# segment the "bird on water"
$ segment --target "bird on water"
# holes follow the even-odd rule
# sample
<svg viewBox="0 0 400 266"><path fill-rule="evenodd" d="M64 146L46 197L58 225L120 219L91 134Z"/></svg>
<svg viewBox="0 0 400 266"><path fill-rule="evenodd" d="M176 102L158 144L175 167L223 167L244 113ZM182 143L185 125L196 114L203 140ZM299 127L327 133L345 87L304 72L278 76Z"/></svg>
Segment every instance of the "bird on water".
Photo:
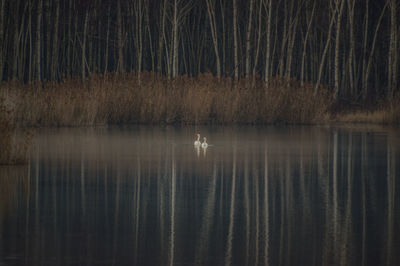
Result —
<svg viewBox="0 0 400 266"><path fill-rule="evenodd" d="M197 140L195 140L194 145L197 146L201 146L200 138L200 134L198 132L197 136Z"/></svg>
<svg viewBox="0 0 400 266"><path fill-rule="evenodd" d="M207 142L207 138L205 136L203 139L203 143L201 145L202 148L207 148L208 146Z"/></svg>

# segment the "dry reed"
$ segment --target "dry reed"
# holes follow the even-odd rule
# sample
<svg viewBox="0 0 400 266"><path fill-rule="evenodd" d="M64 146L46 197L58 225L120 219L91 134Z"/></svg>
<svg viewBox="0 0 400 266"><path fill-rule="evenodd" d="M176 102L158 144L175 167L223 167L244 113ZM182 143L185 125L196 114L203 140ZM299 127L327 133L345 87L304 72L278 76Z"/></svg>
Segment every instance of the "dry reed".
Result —
<svg viewBox="0 0 400 266"><path fill-rule="evenodd" d="M8 102L4 97L0 95L0 164L21 164L26 163L27 159L27 152L32 136L32 130L25 131L23 134L23 139L21 140L17 136L18 129L15 124L14 117L14 110L10 107Z"/></svg>
<svg viewBox="0 0 400 266"><path fill-rule="evenodd" d="M14 100L15 112L14 120L16 124L24 126L74 126L108 124L138 123L155 124L171 124L175 123L192 124L206 124L210 123L219 124L244 123L256 124L263 123L311 123L320 120L326 113L331 101L330 95L323 89L316 99L312 93L312 85L308 84L302 87L295 81L284 81L275 77L267 86L260 79L253 83L251 78L234 83L231 78L223 78L219 80L209 73L202 74L197 77L180 76L172 80L150 73L141 73L141 79L139 83L136 73L126 73L122 74L108 74L104 76L93 75L86 80L72 79L61 82L46 82L39 84L25 84L14 82L8 82L0 85L1 92Z"/></svg>

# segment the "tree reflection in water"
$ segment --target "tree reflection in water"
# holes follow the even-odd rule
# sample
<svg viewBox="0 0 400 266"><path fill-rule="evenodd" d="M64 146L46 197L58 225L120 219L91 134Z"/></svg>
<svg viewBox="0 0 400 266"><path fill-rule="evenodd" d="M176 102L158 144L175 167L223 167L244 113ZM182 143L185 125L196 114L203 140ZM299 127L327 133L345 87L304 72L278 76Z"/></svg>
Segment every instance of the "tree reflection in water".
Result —
<svg viewBox="0 0 400 266"><path fill-rule="evenodd" d="M279 265L395 265L400 263L396 247L400 245L399 218L400 210L398 188L399 135L397 131L381 129L370 132L360 129L303 127L278 128L274 127L245 129L234 131L216 131L209 134L218 144L201 153L185 142L186 129L159 129L140 127L123 129L74 129L45 132L38 135L29 165L22 167L0 167L0 264L37 265L50 264L54 265L73 264L95 265L101 263L115 265L170 265L185 264L208 265Z"/></svg>

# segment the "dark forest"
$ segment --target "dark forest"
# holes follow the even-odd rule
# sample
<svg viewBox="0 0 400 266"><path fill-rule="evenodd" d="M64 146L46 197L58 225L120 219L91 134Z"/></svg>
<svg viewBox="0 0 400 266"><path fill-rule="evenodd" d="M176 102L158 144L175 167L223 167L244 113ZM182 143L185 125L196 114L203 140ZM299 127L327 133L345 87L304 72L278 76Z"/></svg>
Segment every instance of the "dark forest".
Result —
<svg viewBox="0 0 400 266"><path fill-rule="evenodd" d="M399 63L399 4L397 0L373 1L337 0L333 1L291 0L268 0L250 1L204 0L200 1L170 0L153 1L139 0L132 1L90 0L7 0L1 2L0 33L0 76L2 80L16 79L26 82L41 80L60 80L70 77L86 77L94 73L134 71L138 73L145 71L161 73L171 78L181 75L196 76L200 73L211 72L218 77L231 77L238 79L249 76L258 76L267 82L272 77L310 82L315 85L314 90L318 90L320 84L327 84L337 98L358 99L381 96L392 97L398 89Z"/></svg>

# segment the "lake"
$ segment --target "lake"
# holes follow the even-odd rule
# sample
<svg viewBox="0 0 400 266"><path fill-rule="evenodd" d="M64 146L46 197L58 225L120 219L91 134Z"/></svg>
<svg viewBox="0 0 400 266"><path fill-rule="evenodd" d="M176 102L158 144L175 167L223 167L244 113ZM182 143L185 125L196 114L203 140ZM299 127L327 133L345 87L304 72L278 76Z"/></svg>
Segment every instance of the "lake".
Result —
<svg viewBox="0 0 400 266"><path fill-rule="evenodd" d="M400 132L399 128L350 126L301 126L173 127L131 126L119 127L37 129L27 166L0 167L0 265L400 265ZM193 144L197 132L206 137L210 146L206 149L196 149Z"/></svg>

